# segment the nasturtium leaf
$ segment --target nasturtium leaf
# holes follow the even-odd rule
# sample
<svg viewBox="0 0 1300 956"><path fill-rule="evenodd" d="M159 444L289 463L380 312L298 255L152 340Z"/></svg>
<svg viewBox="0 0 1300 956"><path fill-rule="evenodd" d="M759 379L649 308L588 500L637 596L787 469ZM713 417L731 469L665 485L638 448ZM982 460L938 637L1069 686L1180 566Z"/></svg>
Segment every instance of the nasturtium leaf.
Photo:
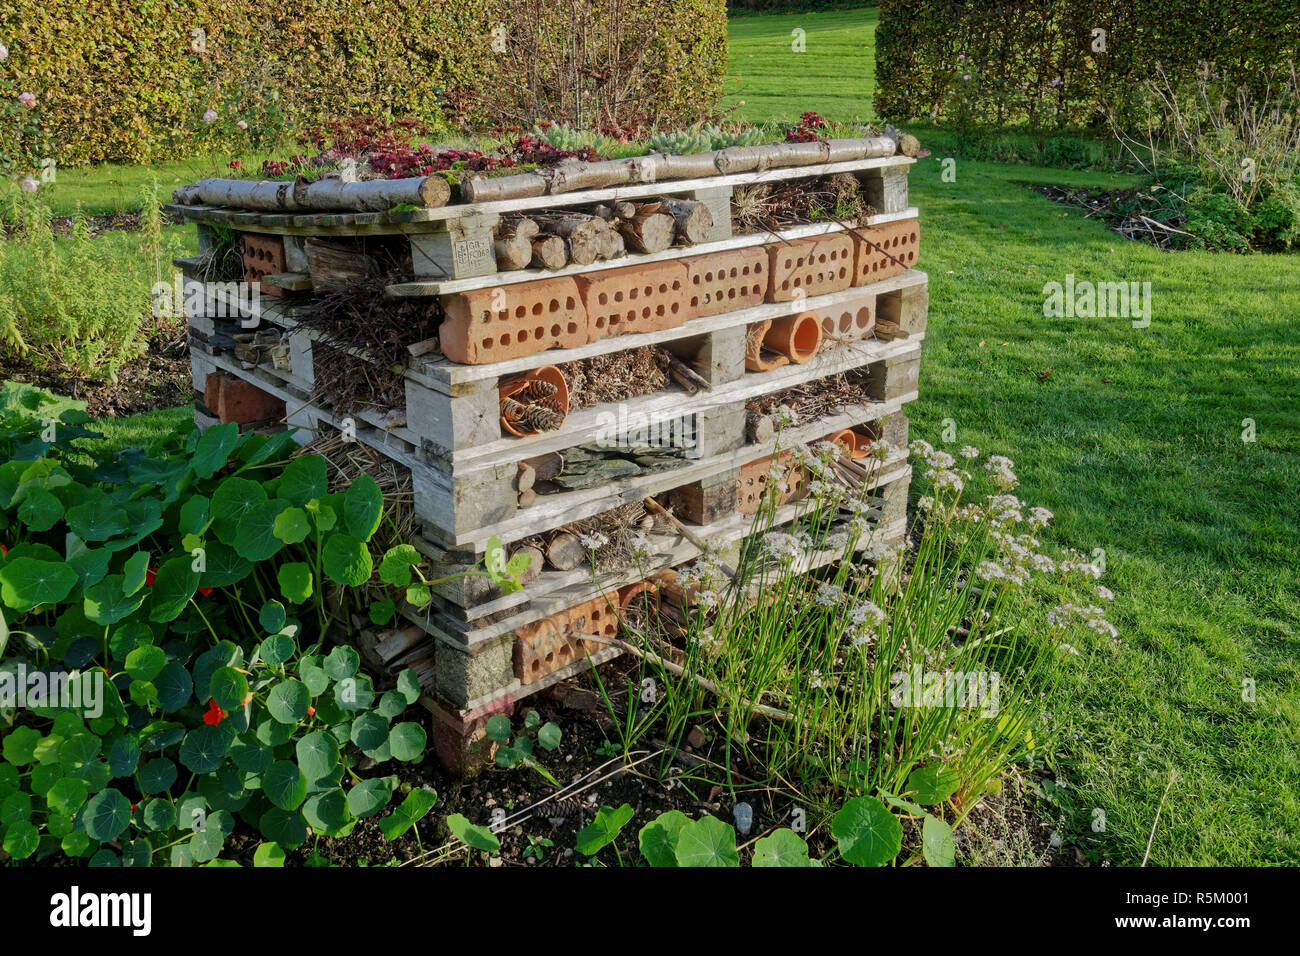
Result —
<svg viewBox="0 0 1300 956"><path fill-rule="evenodd" d="M270 747L277 747L289 741L296 726L296 721L291 721L287 723L282 722L268 715L258 723L255 729L255 735L257 740L264 745Z"/></svg>
<svg viewBox="0 0 1300 956"><path fill-rule="evenodd" d="M429 604L432 599L432 592L430 587L423 585L413 585L405 589L404 596L406 601L414 607L421 608Z"/></svg>
<svg viewBox="0 0 1300 956"><path fill-rule="evenodd" d="M193 773L201 774L213 772L225 761L233 741L234 733L220 724L199 726L187 733L179 751L179 758L182 764Z"/></svg>
<svg viewBox="0 0 1300 956"><path fill-rule="evenodd" d="M334 697L337 704L342 710L351 712L369 709L373 704L375 694L371 680L366 674L359 674L353 677L345 679L336 683L334 689Z"/></svg>
<svg viewBox="0 0 1300 956"><path fill-rule="evenodd" d="M182 534L202 535L207 529L211 523L209 499L201 495L192 495L184 502L179 510L178 531Z"/></svg>
<svg viewBox="0 0 1300 956"><path fill-rule="evenodd" d="M305 506L305 510L311 514L316 524L318 531L322 533L332 530L337 524L337 514L334 508L321 500L311 500Z"/></svg>
<svg viewBox="0 0 1300 956"><path fill-rule="evenodd" d="M34 487L28 491L18 511L18 519L32 531L40 533L48 531L63 517L64 511L63 503L49 491L40 487Z"/></svg>
<svg viewBox="0 0 1300 956"><path fill-rule="evenodd" d="M218 707L229 712L241 707L248 694L249 688L245 675L231 667L223 667L216 670L212 675L209 686L210 699L215 700Z"/></svg>
<svg viewBox="0 0 1300 956"><path fill-rule="evenodd" d="M219 539L227 544L232 544L241 519L259 505L267 501L266 492L259 483L240 477L227 477L214 491L211 502L212 528Z"/></svg>
<svg viewBox="0 0 1300 956"><path fill-rule="evenodd" d="M84 590L102 581L107 574L109 565L114 554L106 548L96 548L83 551L69 558L67 564L77 573L79 586Z"/></svg>
<svg viewBox="0 0 1300 956"><path fill-rule="evenodd" d="M422 555L410 544L400 544L392 547L384 555L379 568L379 576L384 583L405 588L412 580L412 567L420 563Z"/></svg>
<svg viewBox="0 0 1300 956"><path fill-rule="evenodd" d="M122 589L124 594L130 595L135 593L146 584L150 555L145 551L136 551L124 564Z"/></svg>
<svg viewBox="0 0 1300 956"><path fill-rule="evenodd" d="M418 787L410 791L393 813L377 822L385 839L391 841L401 836L422 819L436 803L438 797L434 791Z"/></svg>
<svg viewBox="0 0 1300 956"><path fill-rule="evenodd" d="M922 848L924 857L930 867L955 867L956 849L955 840L950 826L945 822L931 815L926 815L922 828Z"/></svg>
<svg viewBox="0 0 1300 956"><path fill-rule="evenodd" d="M278 634L284 627L287 616L284 606L278 601L270 600L264 603L259 612L259 623L263 630L271 634Z"/></svg>
<svg viewBox="0 0 1300 956"><path fill-rule="evenodd" d="M909 775L905 789L914 795L915 801L923 806L930 806L942 803L951 797L960 786L960 777L955 771L945 768L941 763L916 769Z"/></svg>
<svg viewBox="0 0 1300 956"><path fill-rule="evenodd" d="M326 791L312 795L304 804L301 811L304 819L313 829L327 833L338 830L348 824L353 818L348 808L346 796L340 788L333 788Z"/></svg>
<svg viewBox="0 0 1300 956"><path fill-rule="evenodd" d="M184 665L176 661L171 661L166 664L153 682L157 692L157 702L164 713L173 713L189 702L193 691L193 682L190 674Z"/></svg>
<svg viewBox="0 0 1300 956"><path fill-rule="evenodd" d="M413 704L419 699L421 692L418 676L413 670L408 668L402 671L398 676L396 684L397 691L402 694L408 704Z"/></svg>
<svg viewBox="0 0 1300 956"><path fill-rule="evenodd" d="M581 853L590 856L615 840L625 825L633 818L633 807L625 803L618 808L602 807L598 810L594 821L579 832L576 838L575 848Z"/></svg>
<svg viewBox="0 0 1300 956"><path fill-rule="evenodd" d="M512 730L510 719L507 715L498 714L490 717L484 727L487 738L497 743L506 743L510 738Z"/></svg>
<svg viewBox="0 0 1300 956"><path fill-rule="evenodd" d="M381 627L388 625L396 614L396 604L392 599L384 599L370 602L368 612L371 622Z"/></svg>
<svg viewBox="0 0 1300 956"><path fill-rule="evenodd" d="M208 649L195 660L192 670L194 689L194 694L201 703L205 703L212 697L211 688L211 677L221 668L238 666L242 661L242 652L232 641L223 640Z"/></svg>
<svg viewBox="0 0 1300 956"><path fill-rule="evenodd" d="M809 849L806 842L789 828L781 828L755 842L752 867L809 867L813 865L809 857Z"/></svg>
<svg viewBox="0 0 1300 956"><path fill-rule="evenodd" d="M255 734L245 733L236 739L231 748L230 756L237 769L250 773L263 773L271 766L273 759L273 750L261 742L256 738Z"/></svg>
<svg viewBox="0 0 1300 956"><path fill-rule="evenodd" d="M311 500L323 496L328 491L328 478L326 461L323 457L316 455L302 455L293 459L286 467L280 477L278 496L296 506L301 507Z"/></svg>
<svg viewBox="0 0 1300 956"><path fill-rule="evenodd" d="M30 795L21 791L10 793L0 804L0 828L6 827L18 821L29 819L32 811L32 799ZM38 793L51 787L57 778L57 772L54 779L44 786L34 786L33 789Z"/></svg>
<svg viewBox="0 0 1300 956"><path fill-rule="evenodd" d="M299 767L308 782L314 782L324 779L338 766L339 756L339 745L330 734L320 731L316 731L302 737L297 743L295 750Z"/></svg>
<svg viewBox="0 0 1300 956"><path fill-rule="evenodd" d="M201 574L200 587L227 587L240 582L251 574L254 566L252 562L241 556L231 547L218 541L208 541L205 546L205 565Z"/></svg>
<svg viewBox="0 0 1300 956"><path fill-rule="evenodd" d="M383 693L373 715L383 719L385 726L385 739L387 732L387 721L400 716L405 710L408 705L406 698L399 692L395 690Z"/></svg>
<svg viewBox="0 0 1300 956"><path fill-rule="evenodd" d="M2 751L5 762L20 766L32 762L35 749L41 739L40 732L31 727L21 725L16 727L4 738Z"/></svg>
<svg viewBox="0 0 1300 956"><path fill-rule="evenodd" d="M547 722L538 731L537 741L540 746L549 751L557 749L560 744L562 735L561 730L557 724L553 722Z"/></svg>
<svg viewBox="0 0 1300 956"><path fill-rule="evenodd" d="M126 830L129 824L131 812L130 803L125 796L111 786L98 793L89 800L82 814L82 820L87 834L92 838L102 843L114 840Z"/></svg>
<svg viewBox="0 0 1300 956"><path fill-rule="evenodd" d="M125 732L115 738L109 746L107 757L111 775L110 779L129 776L134 773L138 764L140 753L140 748L137 736L131 732Z"/></svg>
<svg viewBox="0 0 1300 956"><path fill-rule="evenodd" d="M26 611L38 605L58 603L66 598L78 581L77 572L66 563L45 561L25 556L9 559L0 569L0 597L5 605L19 611Z"/></svg>
<svg viewBox="0 0 1300 956"><path fill-rule="evenodd" d="M273 687L267 696L267 709L274 719L283 724L296 724L307 716L307 711L311 703L311 696L306 686L298 680L290 679L281 682Z"/></svg>
<svg viewBox="0 0 1300 956"><path fill-rule="evenodd" d="M296 810L307 797L307 781L297 765L287 760L280 760L272 764L262 776L262 788L269 800L276 806L284 810Z"/></svg>
<svg viewBox="0 0 1300 956"><path fill-rule="evenodd" d="M323 667L316 663L320 658L316 658L311 661L305 661L299 665L299 677L306 686L313 697L321 695L328 687L330 682L327 674Z"/></svg>
<svg viewBox="0 0 1300 956"><path fill-rule="evenodd" d="M262 661L270 665L280 665L291 659L296 649L293 639L286 634L276 633L263 640L260 645L260 653Z"/></svg>
<svg viewBox="0 0 1300 956"><path fill-rule="evenodd" d="M336 645L324 660L324 670L331 679L338 681L351 677L356 673L360 663L359 653L352 647L347 645Z"/></svg>
<svg viewBox="0 0 1300 956"><path fill-rule="evenodd" d="M138 776L141 792L147 795L156 794L169 790L178 777L178 771L174 763L169 759L161 757L152 759L140 767Z"/></svg>
<svg viewBox="0 0 1300 956"><path fill-rule="evenodd" d="M274 520L273 529L274 537L286 544L296 544L306 540L311 530L311 526L306 514L300 507L289 507L279 513Z"/></svg>
<svg viewBox="0 0 1300 956"><path fill-rule="evenodd" d="M373 568L372 559L363 540L346 534L333 533L326 539L322 553L322 562L326 575L336 583L351 587L359 587L369 581Z"/></svg>
<svg viewBox="0 0 1300 956"><path fill-rule="evenodd" d="M128 513L121 507L102 501L91 501L71 507L66 511L65 519L70 529L86 542L104 541L128 530L130 523Z"/></svg>
<svg viewBox="0 0 1300 956"><path fill-rule="evenodd" d="M446 822L453 836L465 843L472 848L495 853L500 852L500 842L493 832L486 827L470 823L468 819L461 814L452 814L447 817Z"/></svg>
<svg viewBox="0 0 1300 956"><path fill-rule="evenodd" d="M148 595L147 591L139 591L133 594L125 594L123 589L124 577L120 575L110 575L86 590L83 601L84 614L87 619L96 624L107 626L121 621L136 611Z"/></svg>
<svg viewBox="0 0 1300 956"><path fill-rule="evenodd" d="M848 800L832 820L831 830L837 841L841 855L846 861L859 866L879 866L893 859L901 849L902 828L896 816L879 800L873 797L859 797Z"/></svg>
<svg viewBox="0 0 1300 956"><path fill-rule="evenodd" d="M389 729L387 721L376 713L367 712L361 714L351 723L350 732L350 739L363 751L373 750L383 745L389 739Z"/></svg>
<svg viewBox="0 0 1300 956"><path fill-rule="evenodd" d="M280 845L274 842L264 842L257 847L254 853L254 867L261 868L275 868L284 867L286 855Z"/></svg>
<svg viewBox="0 0 1300 956"><path fill-rule="evenodd" d="M168 749L179 743L184 736L185 730L184 726L176 722L159 720L150 722L140 731L139 746L141 751L160 751Z"/></svg>
<svg viewBox="0 0 1300 956"><path fill-rule="evenodd" d="M735 844L735 833L732 827L710 816L705 816L697 820L687 822L679 831L675 846L675 856L679 867L739 867L739 858Z"/></svg>
<svg viewBox="0 0 1300 956"><path fill-rule="evenodd" d="M285 599L293 603L302 603L308 600L313 592L313 581L311 569L307 564L299 562L292 562L281 565L277 571L277 579L281 594Z"/></svg>
<svg viewBox="0 0 1300 956"><path fill-rule="evenodd" d="M227 811L216 811L207 815L204 828L193 835L190 839L189 844L195 863L204 863L215 859L220 853L226 838L234 827L234 819Z"/></svg>
<svg viewBox="0 0 1300 956"><path fill-rule="evenodd" d="M369 778L355 785L347 793L347 804L349 811L354 817L363 818L377 813L387 805L392 795L392 787L389 778Z"/></svg>
<svg viewBox="0 0 1300 956"><path fill-rule="evenodd" d="M31 823L27 821L20 821L8 827L4 833L3 848L8 855L16 860L25 859L33 854L40 844L40 837L37 828Z"/></svg>
<svg viewBox="0 0 1300 956"><path fill-rule="evenodd" d="M176 818L176 807L171 801L164 798L152 798L144 804L142 815L142 821L147 828L155 832L168 830L175 826Z"/></svg>
<svg viewBox="0 0 1300 956"><path fill-rule="evenodd" d="M372 476L362 472L351 484L344 495L343 508L345 525L350 534L364 541L368 540L378 528L383 510L383 496L378 484Z"/></svg>
<svg viewBox="0 0 1300 956"><path fill-rule="evenodd" d="M89 794L88 788L84 782L78 779L70 777L65 777L54 784L44 796L51 811L69 816L76 812L86 800Z"/></svg>
<svg viewBox="0 0 1300 956"><path fill-rule="evenodd" d="M152 603L149 616L151 621L168 622L177 618L193 596L200 583L200 575L193 567L193 559L189 557L177 557L164 562L156 575L154 584L151 590Z"/></svg>
<svg viewBox="0 0 1300 956"><path fill-rule="evenodd" d="M426 732L422 726L413 722L402 722L394 726L390 731L389 742L393 757L404 762L413 762L421 759L424 753L427 737Z"/></svg>
<svg viewBox="0 0 1300 956"><path fill-rule="evenodd" d="M282 500L274 499L256 504L239 520L232 544L238 553L247 559L255 562L267 560L275 555L282 547L282 541L274 534L278 517L287 505Z"/></svg>
<svg viewBox="0 0 1300 956"><path fill-rule="evenodd" d="M211 426L203 432L191 460L191 466L199 478L205 479L210 478L225 466L231 453L238 443L239 439L238 424L232 423Z"/></svg>
<svg viewBox="0 0 1300 956"><path fill-rule="evenodd" d="M161 673L167 662L165 652L160 648L150 645L140 645L126 655L125 670L134 680L151 681Z"/></svg>

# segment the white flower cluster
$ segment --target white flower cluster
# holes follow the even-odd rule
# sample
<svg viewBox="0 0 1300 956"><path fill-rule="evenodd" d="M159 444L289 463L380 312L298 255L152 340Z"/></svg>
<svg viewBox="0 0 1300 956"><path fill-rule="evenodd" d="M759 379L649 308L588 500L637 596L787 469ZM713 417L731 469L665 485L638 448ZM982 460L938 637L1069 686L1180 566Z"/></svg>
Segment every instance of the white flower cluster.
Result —
<svg viewBox="0 0 1300 956"><path fill-rule="evenodd" d="M884 611L871 601L864 599L855 604L849 614L849 625L848 638L853 647L860 647L868 644L878 636L879 630L886 618Z"/></svg>
<svg viewBox="0 0 1300 956"><path fill-rule="evenodd" d="M1103 609L1095 605L1083 606L1066 603L1058 606L1048 613L1048 621L1055 627L1063 629L1076 619L1082 620L1087 627L1100 635L1114 639L1118 637L1118 630L1105 619Z"/></svg>
<svg viewBox="0 0 1300 956"><path fill-rule="evenodd" d="M591 533L579 533L579 539L583 546L590 551L596 551L603 547L609 543L608 537L597 531L592 531Z"/></svg>
<svg viewBox="0 0 1300 956"><path fill-rule="evenodd" d="M761 544L763 553L768 557L783 563L791 562L800 557L810 542L802 532L798 532L794 535L783 532L772 531L763 536Z"/></svg>
<svg viewBox="0 0 1300 956"><path fill-rule="evenodd" d="M1005 456L993 455L986 460L985 468L990 474L990 480L1000 491L1007 492L1018 485L1018 480L1013 472L1014 462Z"/></svg>

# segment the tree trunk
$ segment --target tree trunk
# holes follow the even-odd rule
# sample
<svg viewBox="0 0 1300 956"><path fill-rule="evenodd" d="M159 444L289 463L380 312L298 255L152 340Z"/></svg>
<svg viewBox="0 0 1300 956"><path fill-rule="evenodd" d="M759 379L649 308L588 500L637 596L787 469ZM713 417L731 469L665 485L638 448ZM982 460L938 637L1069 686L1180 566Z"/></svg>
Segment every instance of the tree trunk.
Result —
<svg viewBox="0 0 1300 956"><path fill-rule="evenodd" d="M444 206L450 200L450 188L446 180L437 176L349 182L335 176L312 182L277 182L207 178L176 190L172 197L179 203L191 205L197 204L274 212L315 211L387 211L395 206L406 204L429 208Z"/></svg>

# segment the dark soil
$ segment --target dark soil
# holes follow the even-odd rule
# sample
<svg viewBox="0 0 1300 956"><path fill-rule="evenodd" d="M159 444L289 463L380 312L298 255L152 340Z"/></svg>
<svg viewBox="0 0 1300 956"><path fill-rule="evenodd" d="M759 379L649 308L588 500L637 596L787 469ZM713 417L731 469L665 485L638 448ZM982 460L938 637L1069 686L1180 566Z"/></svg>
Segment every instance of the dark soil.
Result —
<svg viewBox="0 0 1300 956"><path fill-rule="evenodd" d="M734 826L735 805L743 800L752 806L753 826L748 836L738 836L739 844L791 823L797 803L793 795L783 788L746 782L745 770L756 776L758 767L734 767L733 789L727 785L722 742L711 733L698 750L684 743L678 759L671 760L651 732L624 757L619 733L590 674L566 682L559 693L546 692L529 698L521 714L535 707L543 721L555 721L563 731L562 743L554 753L539 750L541 764L563 785L558 789L533 768L489 768L473 779L450 778L431 753L423 764L397 770L405 785L432 787L439 801L417 827L392 843L385 841L373 821L362 821L347 838L311 841L289 855L288 865L384 866L411 865L576 866L590 859L575 849L578 833L592 822L599 807L631 804L635 814L616 840L589 860L599 865L645 865L638 848L638 830L661 813L675 808L695 819L706 812ZM1038 819L1028 795L1010 785L1003 794L987 799L972 815L964 831L991 826L986 842L1000 841L1023 845L1018 857L1036 865L1074 865L1075 857L1050 848L1050 827ZM503 817L506 825L496 831L502 847L499 857L466 849L449 835L444 819L454 813L463 814L470 822L491 827ZM815 858L834 848L834 839L814 808L803 805L811 832L803 834ZM600 668L607 691L638 685L640 675L633 663L619 660ZM919 836L909 822L904 847L919 847ZM515 733L521 732L522 719L515 719ZM404 797L399 792L392 801L395 807Z"/></svg>
<svg viewBox="0 0 1300 956"><path fill-rule="evenodd" d="M74 370L59 368L35 368L25 359L0 352L0 380L12 380L35 385L60 395L87 402L87 413L93 418L124 417L152 410L189 404L192 400L189 354L183 332L178 338L151 338L144 354L119 370L116 382L105 379L82 377Z"/></svg>

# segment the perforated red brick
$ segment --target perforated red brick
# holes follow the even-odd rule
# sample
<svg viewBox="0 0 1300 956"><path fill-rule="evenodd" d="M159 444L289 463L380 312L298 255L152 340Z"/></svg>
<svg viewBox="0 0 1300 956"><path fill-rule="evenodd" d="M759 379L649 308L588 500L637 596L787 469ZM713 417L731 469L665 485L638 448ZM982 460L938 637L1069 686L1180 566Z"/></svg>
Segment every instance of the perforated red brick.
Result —
<svg viewBox="0 0 1300 956"><path fill-rule="evenodd" d="M764 246L690 257L680 260L687 267L689 292L687 298L688 318L695 318L735 311L761 304L765 299L768 288L768 254Z"/></svg>
<svg viewBox="0 0 1300 956"><path fill-rule="evenodd" d="M223 424L232 422L240 424L269 423L283 420L286 413L286 406L283 400L244 380L222 372L217 372L209 375L205 383L205 404L214 411Z"/></svg>
<svg viewBox="0 0 1300 956"><path fill-rule="evenodd" d="M681 326L687 318L687 268L681 262L670 261L605 271L575 277L587 315L589 342L612 335L657 331Z"/></svg>
<svg viewBox="0 0 1300 956"><path fill-rule="evenodd" d="M876 294L866 293L854 297L853 299L821 310L824 337L827 342L857 341L871 336L875 328L877 317Z"/></svg>
<svg viewBox="0 0 1300 956"><path fill-rule="evenodd" d="M845 233L814 237L787 243L776 243L766 247L769 257L769 282L767 298L769 302L791 301L801 296L814 296L843 290L852 284L853 258L851 241Z"/></svg>
<svg viewBox="0 0 1300 956"><path fill-rule="evenodd" d="M446 318L439 329L442 352L453 361L468 364L483 364L534 354L554 347L571 348L589 342L587 317L576 282L572 278L560 277L479 290L442 297Z"/></svg>
<svg viewBox="0 0 1300 956"><path fill-rule="evenodd" d="M287 271L283 238L279 237L249 233L243 233L244 245L244 278L247 283L260 282L264 276L281 274ZM277 296L283 295L283 289L262 283L259 288L262 293Z"/></svg>
<svg viewBox="0 0 1300 956"><path fill-rule="evenodd" d="M515 674L526 686L607 646L598 641L583 639L585 633L611 638L618 630L618 615L607 599L602 597L517 629L514 656Z"/></svg>
<svg viewBox="0 0 1300 956"><path fill-rule="evenodd" d="M853 237L854 253L854 285L864 285L882 280L901 273L916 265L919 252L919 224L917 220L906 220L859 231L863 238Z"/></svg>
<svg viewBox="0 0 1300 956"><path fill-rule="evenodd" d="M743 466L739 470L737 502L737 511L742 514L752 515L758 512L763 505L773 463L772 458L767 457ZM805 494L808 483L806 470L793 467L793 456L791 452L783 452L780 457L780 469L783 475L783 488L778 494L776 500L778 506L800 499Z"/></svg>

